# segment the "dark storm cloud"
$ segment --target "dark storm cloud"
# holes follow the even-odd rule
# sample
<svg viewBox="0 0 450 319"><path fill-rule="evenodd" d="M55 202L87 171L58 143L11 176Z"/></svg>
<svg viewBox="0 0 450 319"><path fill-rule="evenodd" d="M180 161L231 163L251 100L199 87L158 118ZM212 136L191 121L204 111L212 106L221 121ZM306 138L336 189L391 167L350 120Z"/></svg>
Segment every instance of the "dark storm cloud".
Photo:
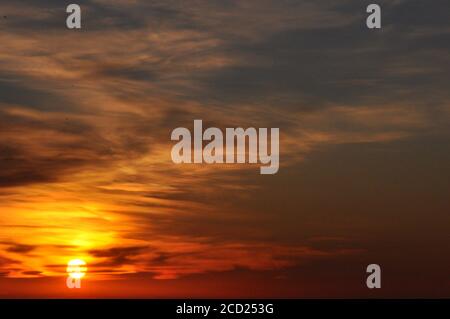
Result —
<svg viewBox="0 0 450 319"><path fill-rule="evenodd" d="M53 169L55 162L50 159L42 161L36 161L24 160L21 158L16 158L12 157L6 158L2 155L0 161L0 165L2 173L0 173L0 187L6 187L26 185L37 183L50 182L56 180L55 172L58 175L58 171Z"/></svg>
<svg viewBox="0 0 450 319"><path fill-rule="evenodd" d="M2 268L6 268L12 265L18 264L20 262L15 260L14 260L10 258L6 257L0 255L0 267Z"/></svg>
<svg viewBox="0 0 450 319"><path fill-rule="evenodd" d="M99 75L108 78L115 78L115 77L132 80L137 81L151 81L157 78L151 70L142 69L137 66L133 67L116 67L112 66L110 67L106 67L99 71L97 75Z"/></svg>
<svg viewBox="0 0 450 319"><path fill-rule="evenodd" d="M434 28L435 33L439 33L446 30L441 30L438 28L448 28L449 24L449 17L450 3L445 0L436 0L432 2L419 0L397 1L395 5L392 5L390 1L385 0L380 2L380 5L383 5L386 10L384 11L385 23L390 26L395 26L400 25L400 27L411 28L413 29L417 27L422 28Z"/></svg>
<svg viewBox="0 0 450 319"><path fill-rule="evenodd" d="M147 2L143 1L125 5L125 2L117 3L105 1L81 0L75 2L82 8L82 18L83 28L80 32L98 31L114 29L121 30L130 30L143 28L147 26L160 26L168 23L185 27L189 26L189 19L179 11L162 2ZM20 5L16 1L6 0L4 10L0 12L5 17L1 23L15 32L38 32L59 31L64 30L68 13L66 13L66 7L74 1L21 1ZM25 13L14 9L11 13L11 8L22 8Z"/></svg>
<svg viewBox="0 0 450 319"><path fill-rule="evenodd" d="M95 264L94 266L99 267L108 267L119 266L127 264L132 264L133 262L132 258L139 255L149 247L137 246L132 247L115 247L107 249L101 250L90 250L89 253L93 256L99 258L106 258L106 260Z"/></svg>
<svg viewBox="0 0 450 319"><path fill-rule="evenodd" d="M20 150L11 151L10 146L8 151L0 156L0 187L8 187L28 185L38 183L46 183L60 181L65 175L69 175L89 166L100 163L100 160L89 159L78 157L72 157L65 155L64 157L56 158L52 156L44 157L45 156L33 157L33 154L24 153ZM5 150L5 148L0 147L1 150Z"/></svg>
<svg viewBox="0 0 450 319"><path fill-rule="evenodd" d="M42 272L38 271L23 271L25 272L21 272L25 275L37 276L42 274Z"/></svg>
<svg viewBox="0 0 450 319"><path fill-rule="evenodd" d="M24 254L28 253L32 251L37 247L32 245L16 244L14 244L12 245L6 249L6 251L16 253Z"/></svg>
<svg viewBox="0 0 450 319"><path fill-rule="evenodd" d="M28 150L27 145L1 141L3 151L0 161L3 173L1 185L15 185L52 181L70 170L98 164L107 158L114 159L137 156L151 152L151 144L167 141L168 131L176 126L188 123L199 113L217 120L217 114L209 116L209 104L219 106L219 112L239 113L241 104L249 104L256 113L261 105L293 112L307 112L337 105L376 107L380 104L412 104L427 110L434 117L441 117L439 112L432 113L436 106L448 103L449 95L447 87L450 64L448 54L449 33L439 31L447 25L443 13L447 3L438 0L437 5L427 6L417 1L399 1L383 4L383 30L369 31L365 26L365 2L348 0L339 2L263 1L259 3L232 1L196 1L191 6L178 1L144 2L83 1L79 3L86 12L82 22L86 24L85 40L94 39L92 46L82 51L40 47L34 52L21 52L28 58L45 58L45 66L51 60L59 73L72 74L80 70L81 76L71 79L43 81L26 67L9 69L0 75L0 100L2 108L11 105L46 113L66 113L97 115L99 121L117 121L112 141L95 124L71 119L67 122L63 114L57 119L33 119L1 113L0 130L7 132L24 132L26 127L36 136L47 129L58 135L80 136L76 141L58 140L44 141L45 148L55 151L51 154ZM33 21L32 11L36 10L36 20L56 19L53 13L66 5L60 1L22 2L6 1L6 8L29 8L23 15ZM127 43L112 55L94 43L126 33L130 29L115 30L126 26L140 31L129 43L143 43L129 58ZM121 114L116 111L100 113L96 105L82 104L83 97L94 92L123 103ZM198 67L199 62L211 57L229 58L232 62L215 67ZM182 101L199 103L201 107L194 111L171 101L163 106L157 105L159 101L174 97ZM292 124L270 116L271 125L282 126L287 133L296 127ZM13 25L6 25L6 32L14 32L17 28L32 29L24 19ZM138 104L144 112L127 114L127 106ZM200 33L179 37L178 32L195 31ZM437 17L432 23L426 18L416 18L420 15ZM95 25L105 33L89 33ZM60 35L67 31L63 23L58 28ZM69 94L83 85L88 88ZM109 100L99 106L108 108ZM43 39L50 40L40 30ZM214 44L202 47L208 41ZM159 111L157 120L152 116Z"/></svg>
<svg viewBox="0 0 450 319"><path fill-rule="evenodd" d="M412 29L416 27L448 27L449 23L448 18L448 10L450 6L447 0L436 0L432 2L419 0L380 0L376 2L382 9L382 21L384 26L393 26L399 28L403 28ZM374 1L368 0L351 0L339 1L327 0L320 3L328 3L335 11L358 16L363 23L367 16L365 9L368 5L374 3Z"/></svg>
<svg viewBox="0 0 450 319"><path fill-rule="evenodd" d="M10 113L0 110L0 187L16 186L57 181L65 174L76 172L90 165L99 163L112 155L110 144L97 135L90 125L82 121L72 118L68 115L53 117L36 117ZM32 139L37 143L30 143L31 139L23 138L32 132ZM50 140L43 138L50 133L55 138ZM44 151L51 150L51 152Z"/></svg>
<svg viewBox="0 0 450 319"><path fill-rule="evenodd" d="M114 163L111 159L130 158L145 153L151 148L150 137L144 136L139 132L139 127L132 126L129 131L124 127L114 140L109 140L100 135L92 126L84 122L65 115L54 118L38 119L8 114L0 111L0 132L4 133L0 141L0 187L19 186L40 183L56 182L71 174L99 165L106 166ZM30 144L30 140L23 139L23 135L32 133L35 144ZM50 140L43 138L50 134L55 137Z"/></svg>
<svg viewBox="0 0 450 319"><path fill-rule="evenodd" d="M156 253L156 257L155 257L150 260L150 264L153 265L163 265L168 263L171 258L178 256L178 254L173 254L165 252L158 252L160 253Z"/></svg>
<svg viewBox="0 0 450 319"><path fill-rule="evenodd" d="M402 102L409 101L412 94L417 91L415 101L425 103L429 102L427 97L445 93L445 81L448 77L449 61L434 51L448 48L450 34L439 32L441 27L449 26L445 14L448 4L441 0L431 7L422 1L402 1L382 3L384 27L382 31L369 31L365 26L365 8L369 1L320 2L311 7L304 6L305 2L280 1L276 2L264 1L262 9L277 9L276 13L293 11L299 13L298 24L292 24L287 20L264 37L263 25L266 11L256 12L257 6L252 4L249 8L254 10L253 23L246 27L239 18L241 8L238 2L197 1L191 6L184 6L178 1L126 4L122 2L112 3L88 1L79 4L87 8L86 27L102 26L104 19L116 27L146 29L146 23L152 24L148 31L164 29L173 30L203 30L213 39L221 39L223 43L211 50L210 54L222 53L239 58L239 63L212 70L162 70L158 64L143 64L119 67L109 66L97 74L109 79L118 78L151 83L161 78L163 72L178 73L177 77L193 84L185 88L179 86L175 89L185 98L228 106L236 102L258 104L265 102L274 105L286 105L295 110L306 110L314 103L316 108L328 103L344 103L353 105L391 101ZM329 18L330 25L321 25L321 21L302 25L302 16L322 11L336 12L336 16ZM9 102L19 95L29 96L25 102L52 98L39 96L39 92L25 92L13 87L4 98ZM227 21L237 23L236 27L251 33L252 42L224 28ZM358 17L354 21L335 26L341 18ZM432 29L431 34L412 36L423 28ZM161 88L174 88L172 83L159 83ZM48 100L48 107L53 107L58 101ZM48 2L49 7L56 6L58 2Z"/></svg>
<svg viewBox="0 0 450 319"><path fill-rule="evenodd" d="M322 27L307 29L299 29L283 30L256 42L244 43L237 41L227 43L226 50L238 56L254 57L259 61L256 65L249 59L242 64L193 75L200 84L199 97L217 103L232 104L238 102L260 104L266 102L276 105L287 105L296 110L306 110L312 106L316 109L325 104L334 103L350 105L402 102L429 104L437 95L448 100L449 96L447 88L449 78L450 62L448 55L450 33L440 27L449 27L448 16L444 21L442 11L447 12L448 5L442 1L432 6L423 3L415 6L406 1L395 6L393 12L388 14L388 22L381 31L369 31L365 26L365 14L356 22L342 26ZM346 9L350 6L360 13L366 8L358 2L347 2ZM430 26L427 19L412 19L416 16L437 17L437 21ZM425 27L430 33L416 34ZM390 8L386 7L384 11L389 12Z"/></svg>
<svg viewBox="0 0 450 319"><path fill-rule="evenodd" d="M5 80L0 81L0 103L18 105L41 111L50 111L54 112L75 110L76 108L73 102L65 98L57 92L48 88L35 88L32 86L40 86L40 83L33 83L33 80L27 80L16 77L11 83ZM0 77L4 78L0 73Z"/></svg>
<svg viewBox="0 0 450 319"><path fill-rule="evenodd" d="M68 1L48 0L41 1L27 0L21 1L19 2L10 0L2 1L3 6L0 10L0 15L4 17L4 19L0 20L2 27L7 27L10 31L17 32L47 32L50 30L56 30L64 26L67 16L66 7L73 2ZM91 4L91 0L80 0L76 3L83 6Z"/></svg>

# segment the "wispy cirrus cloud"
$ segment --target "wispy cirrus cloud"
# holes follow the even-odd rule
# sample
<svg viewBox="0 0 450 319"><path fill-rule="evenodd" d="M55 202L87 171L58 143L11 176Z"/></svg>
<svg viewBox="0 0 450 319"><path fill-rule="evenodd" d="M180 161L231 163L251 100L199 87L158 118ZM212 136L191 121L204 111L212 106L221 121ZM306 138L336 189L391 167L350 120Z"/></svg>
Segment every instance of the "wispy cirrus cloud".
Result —
<svg viewBox="0 0 450 319"><path fill-rule="evenodd" d="M286 189L283 199L270 213L253 199L261 192L269 197L294 181L284 174L271 184L255 177L253 166L175 166L170 159L170 131L179 126L191 127L193 119L202 118L207 125L219 127L281 127L281 166L287 169L301 168L304 160L325 149L347 145L381 145L433 136L448 137L448 29L441 10L412 1L395 1L384 19L385 26L380 33L369 33L363 27L365 15L361 1L323 1L319 2L261 1L166 1L80 1L83 11L83 30L71 32L64 27L65 12L61 1L5 1L4 14L8 17L1 20L0 83L0 240L14 244L1 246L0 268L5 277L62 276L68 257L82 256L99 276L106 278L123 278L133 273L148 273L159 279L177 278L198 273L223 272L241 268L256 270L283 269L321 258L333 258L366 252L356 239L330 241L326 248L309 241L309 235L339 237L347 228L340 225L322 229L310 214L311 207L299 207L297 188ZM301 224L293 239L287 240L279 234L294 221ZM345 205L339 213L345 215L349 209ZM423 19L416 18L418 12L423 12Z"/></svg>

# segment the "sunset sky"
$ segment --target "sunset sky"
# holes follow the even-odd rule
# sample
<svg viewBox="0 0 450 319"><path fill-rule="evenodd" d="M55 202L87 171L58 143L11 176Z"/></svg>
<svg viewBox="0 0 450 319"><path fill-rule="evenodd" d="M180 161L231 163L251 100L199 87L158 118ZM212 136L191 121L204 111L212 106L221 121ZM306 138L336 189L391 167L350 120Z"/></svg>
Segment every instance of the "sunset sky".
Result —
<svg viewBox="0 0 450 319"><path fill-rule="evenodd" d="M113 297L136 298L171 297L450 297L450 5L448 0L421 1L411 0L376 1L382 6L382 30L366 29L366 5L375 1L240 0L87 0L67 1L53 0L0 1L0 297ZM259 165L174 164L171 159L171 131L178 127L193 128L194 119L202 119L205 127L280 128L280 169L276 175L259 175ZM87 262L88 271L80 289L70 290L65 284L67 262L77 257ZM66 5L75 2L82 7L82 30L66 29ZM366 265L373 263L382 266L382 290L366 289Z"/></svg>

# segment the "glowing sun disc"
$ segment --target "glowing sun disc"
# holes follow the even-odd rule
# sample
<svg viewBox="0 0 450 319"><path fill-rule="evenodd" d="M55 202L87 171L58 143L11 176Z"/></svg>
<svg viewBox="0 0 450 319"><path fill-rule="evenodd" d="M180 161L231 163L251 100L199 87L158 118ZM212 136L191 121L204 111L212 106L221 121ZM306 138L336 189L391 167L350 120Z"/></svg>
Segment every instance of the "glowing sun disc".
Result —
<svg viewBox="0 0 450 319"><path fill-rule="evenodd" d="M87 272L86 262L80 259L73 259L68 262L68 265L66 270L68 274L71 278L75 278L78 279L84 277L86 272Z"/></svg>

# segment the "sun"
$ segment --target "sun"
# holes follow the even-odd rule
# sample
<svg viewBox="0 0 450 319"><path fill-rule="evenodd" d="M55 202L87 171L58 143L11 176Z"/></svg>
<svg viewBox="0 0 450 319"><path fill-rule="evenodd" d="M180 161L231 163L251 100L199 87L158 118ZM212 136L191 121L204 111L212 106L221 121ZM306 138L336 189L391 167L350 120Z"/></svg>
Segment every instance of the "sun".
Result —
<svg viewBox="0 0 450 319"><path fill-rule="evenodd" d="M84 260L78 259L73 259L68 262L67 271L69 277L77 279L84 277L87 271L86 263Z"/></svg>

